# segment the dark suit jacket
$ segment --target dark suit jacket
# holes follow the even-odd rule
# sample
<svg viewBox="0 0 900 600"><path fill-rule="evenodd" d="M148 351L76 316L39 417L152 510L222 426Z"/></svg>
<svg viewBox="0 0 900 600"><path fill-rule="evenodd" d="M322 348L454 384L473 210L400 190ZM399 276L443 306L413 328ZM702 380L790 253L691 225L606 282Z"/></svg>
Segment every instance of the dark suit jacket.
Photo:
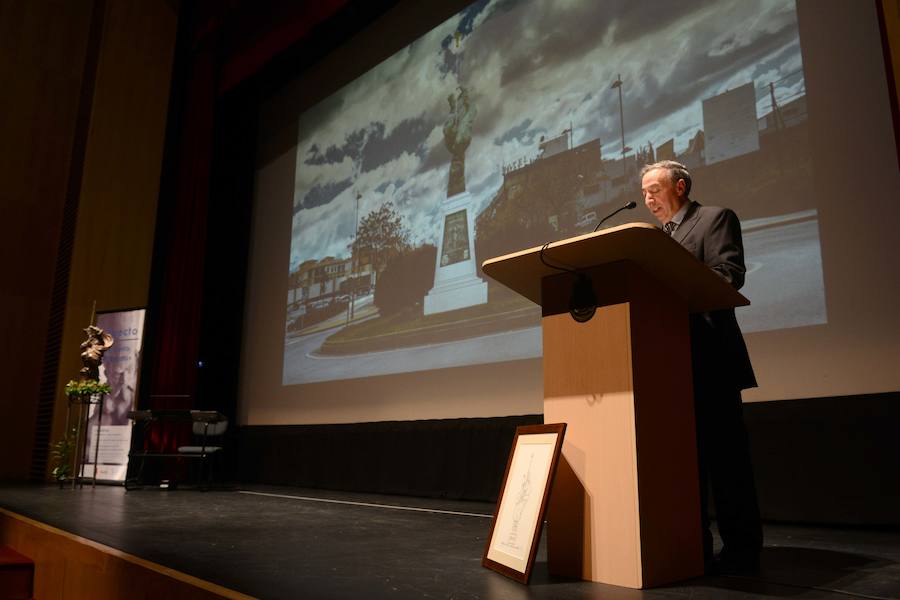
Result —
<svg viewBox="0 0 900 600"><path fill-rule="evenodd" d="M691 315L691 340L695 387L745 389L757 384L744 340L732 309ZM738 290L744 285L745 267L740 223L735 213L729 209L704 206L692 201L681 223L672 237Z"/></svg>

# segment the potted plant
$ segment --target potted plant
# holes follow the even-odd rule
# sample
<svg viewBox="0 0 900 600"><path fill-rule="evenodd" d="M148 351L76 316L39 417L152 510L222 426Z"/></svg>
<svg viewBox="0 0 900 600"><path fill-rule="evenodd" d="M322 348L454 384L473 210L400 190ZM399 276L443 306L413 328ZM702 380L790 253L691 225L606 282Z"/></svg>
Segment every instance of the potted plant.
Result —
<svg viewBox="0 0 900 600"><path fill-rule="evenodd" d="M98 394L109 394L111 387L106 383L102 383L95 379L79 379L77 380L70 380L65 387L65 393L71 402L76 397L82 399Z"/></svg>
<svg viewBox="0 0 900 600"><path fill-rule="evenodd" d="M74 427L65 437L51 446L51 455L55 466L50 473L62 488L64 483L72 476L72 455L75 445L75 440L76 430Z"/></svg>
<svg viewBox="0 0 900 600"><path fill-rule="evenodd" d="M65 481L70 479L73 475L73 458L76 451L76 445L80 435L80 418L78 425L67 432L64 438L51 445L51 453L54 463L54 467L51 474L61 487ZM110 393L110 386L95 379L86 378L71 380L65 385L65 393L70 403L77 401L85 404L95 395Z"/></svg>

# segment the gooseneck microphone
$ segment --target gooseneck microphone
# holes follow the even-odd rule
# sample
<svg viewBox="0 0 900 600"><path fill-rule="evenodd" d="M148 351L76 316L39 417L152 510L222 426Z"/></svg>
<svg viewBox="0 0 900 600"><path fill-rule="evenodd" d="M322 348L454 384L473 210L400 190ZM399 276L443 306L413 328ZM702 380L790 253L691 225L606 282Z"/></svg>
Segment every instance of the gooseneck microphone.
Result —
<svg viewBox="0 0 900 600"><path fill-rule="evenodd" d="M541 248L539 255L540 261L547 267L570 274L575 276L568 306L570 314L575 321L583 323L589 320L594 316L598 303L591 279L586 273L570 266L551 263L545 258L545 251L552 242L547 242Z"/></svg>
<svg viewBox="0 0 900 600"><path fill-rule="evenodd" d="M551 242L547 242L541 248L539 254L540 261L546 266L553 269L574 275L575 279L573 283L568 307L570 314L575 321L582 323L589 321L595 314L598 303L592 280L588 274L576 268L558 263L549 262L544 255ZM623 210L634 209L638 204L634 201L630 201L602 219L594 230L596 232L602 223Z"/></svg>
<svg viewBox="0 0 900 600"><path fill-rule="evenodd" d="M593 231L596 232L604 222L620 212L627 209L627 210L634 209L637 205L636 201L631 201L623 206L617 209L602 219L600 221L597 225Z"/></svg>

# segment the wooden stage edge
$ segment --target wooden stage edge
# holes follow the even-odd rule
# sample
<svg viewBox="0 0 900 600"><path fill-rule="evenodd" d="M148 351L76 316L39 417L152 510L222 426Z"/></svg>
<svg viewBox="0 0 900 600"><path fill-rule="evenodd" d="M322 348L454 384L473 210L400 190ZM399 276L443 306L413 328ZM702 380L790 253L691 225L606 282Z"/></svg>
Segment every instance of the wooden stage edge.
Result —
<svg viewBox="0 0 900 600"><path fill-rule="evenodd" d="M98 600L127 598L230 599L252 599L252 597L180 572L4 509L0 507L0 544L12 548L35 562L34 598L90 598Z"/></svg>

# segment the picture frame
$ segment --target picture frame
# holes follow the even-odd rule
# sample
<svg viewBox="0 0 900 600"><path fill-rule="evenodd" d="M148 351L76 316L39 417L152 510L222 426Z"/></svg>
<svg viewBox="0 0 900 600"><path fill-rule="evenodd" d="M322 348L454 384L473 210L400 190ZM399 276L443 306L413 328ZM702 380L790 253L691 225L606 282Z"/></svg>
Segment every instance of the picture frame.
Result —
<svg viewBox="0 0 900 600"><path fill-rule="evenodd" d="M514 438L482 560L482 567L494 570L525 585L530 580L549 498L560 455L566 427L566 423L519 426Z"/></svg>

